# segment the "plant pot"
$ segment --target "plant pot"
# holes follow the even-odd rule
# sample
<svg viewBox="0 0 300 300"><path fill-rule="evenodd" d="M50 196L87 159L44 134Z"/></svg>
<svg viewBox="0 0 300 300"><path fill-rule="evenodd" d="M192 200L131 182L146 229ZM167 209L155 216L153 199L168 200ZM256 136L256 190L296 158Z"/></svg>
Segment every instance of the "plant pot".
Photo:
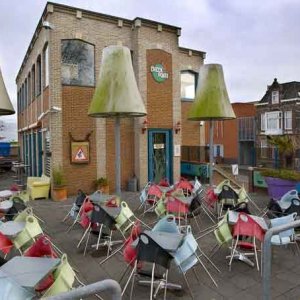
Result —
<svg viewBox="0 0 300 300"><path fill-rule="evenodd" d="M289 180L272 177L265 177L265 180L268 186L268 194L270 198L276 199L280 199L284 194L293 189L295 189L297 183L298 182Z"/></svg>
<svg viewBox="0 0 300 300"><path fill-rule="evenodd" d="M63 186L59 187L53 187L51 196L54 201L63 201L67 199L67 188L66 186Z"/></svg>

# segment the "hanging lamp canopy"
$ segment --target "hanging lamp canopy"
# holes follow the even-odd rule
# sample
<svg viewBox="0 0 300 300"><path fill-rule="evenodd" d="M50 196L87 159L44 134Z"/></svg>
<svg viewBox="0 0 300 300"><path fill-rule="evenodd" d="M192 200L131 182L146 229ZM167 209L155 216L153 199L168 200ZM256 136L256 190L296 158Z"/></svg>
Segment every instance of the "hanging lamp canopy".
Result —
<svg viewBox="0 0 300 300"><path fill-rule="evenodd" d="M0 115L10 115L15 113L13 106L11 102L5 86L4 81L2 75L1 68L0 70Z"/></svg>
<svg viewBox="0 0 300 300"><path fill-rule="evenodd" d="M201 67L199 72L199 76L197 89L196 93L195 100L192 105L188 114L188 120L193 120L197 121L204 120L221 120L232 119L236 118L235 114L232 108L228 95L224 79L222 66L219 64L206 64Z"/></svg>
<svg viewBox="0 0 300 300"><path fill-rule="evenodd" d="M103 49L102 60L100 69L100 73L96 89L92 99L88 113L89 116L94 117L140 117L146 115L146 111L145 106L138 89L132 65L130 50L126 47L122 46L109 46Z"/></svg>

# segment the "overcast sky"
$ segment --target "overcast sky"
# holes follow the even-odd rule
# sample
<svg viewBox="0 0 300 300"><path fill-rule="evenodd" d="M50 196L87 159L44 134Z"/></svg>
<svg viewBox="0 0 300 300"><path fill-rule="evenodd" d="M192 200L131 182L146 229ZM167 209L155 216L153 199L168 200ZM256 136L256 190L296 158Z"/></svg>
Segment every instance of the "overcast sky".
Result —
<svg viewBox="0 0 300 300"><path fill-rule="evenodd" d="M151 0L57 0L56 2L94 11L130 19L141 17L177 26L182 28L182 32L179 42L180 46L204 51L208 54L205 63L219 63L223 65L226 84L231 102L245 102L259 100L264 94L267 86L276 77L280 83L291 81L300 81L300 36L299 32L300 24L300 0ZM45 0L0 0L0 65L7 89L13 104L16 109L16 90L15 79L36 26L46 4ZM15 122L16 116L0 117L5 122Z"/></svg>

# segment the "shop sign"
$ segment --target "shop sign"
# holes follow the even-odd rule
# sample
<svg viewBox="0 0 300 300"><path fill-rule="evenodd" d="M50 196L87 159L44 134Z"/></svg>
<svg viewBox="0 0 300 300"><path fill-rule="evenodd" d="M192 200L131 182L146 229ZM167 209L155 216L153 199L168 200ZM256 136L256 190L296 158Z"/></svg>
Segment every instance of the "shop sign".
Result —
<svg viewBox="0 0 300 300"><path fill-rule="evenodd" d="M153 77L156 82L161 83L168 79L168 73L164 68L162 64L156 64L151 66L150 70Z"/></svg>

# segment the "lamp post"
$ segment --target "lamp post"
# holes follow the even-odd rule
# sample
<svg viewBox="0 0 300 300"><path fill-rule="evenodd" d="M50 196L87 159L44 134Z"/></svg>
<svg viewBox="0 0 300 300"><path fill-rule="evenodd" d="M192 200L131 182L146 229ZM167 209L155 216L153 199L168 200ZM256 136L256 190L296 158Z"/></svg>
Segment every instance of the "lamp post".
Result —
<svg viewBox="0 0 300 300"><path fill-rule="evenodd" d="M197 89L195 99L188 113L188 120L199 121L209 121L210 124L209 129L209 179L210 186L213 186L213 146L214 120L227 120L236 118L229 99L224 79L222 66L219 64L207 64L200 67L199 76Z"/></svg>
<svg viewBox="0 0 300 300"><path fill-rule="evenodd" d="M117 45L119 46L110 46L103 49L102 59L99 78L97 85L88 113L90 117L115 118L115 150L116 154L115 161L115 187L117 196L121 194L121 171L120 138L120 119L126 117L141 117L146 115L146 110L142 99L138 89L132 65L130 50L126 47Z"/></svg>

